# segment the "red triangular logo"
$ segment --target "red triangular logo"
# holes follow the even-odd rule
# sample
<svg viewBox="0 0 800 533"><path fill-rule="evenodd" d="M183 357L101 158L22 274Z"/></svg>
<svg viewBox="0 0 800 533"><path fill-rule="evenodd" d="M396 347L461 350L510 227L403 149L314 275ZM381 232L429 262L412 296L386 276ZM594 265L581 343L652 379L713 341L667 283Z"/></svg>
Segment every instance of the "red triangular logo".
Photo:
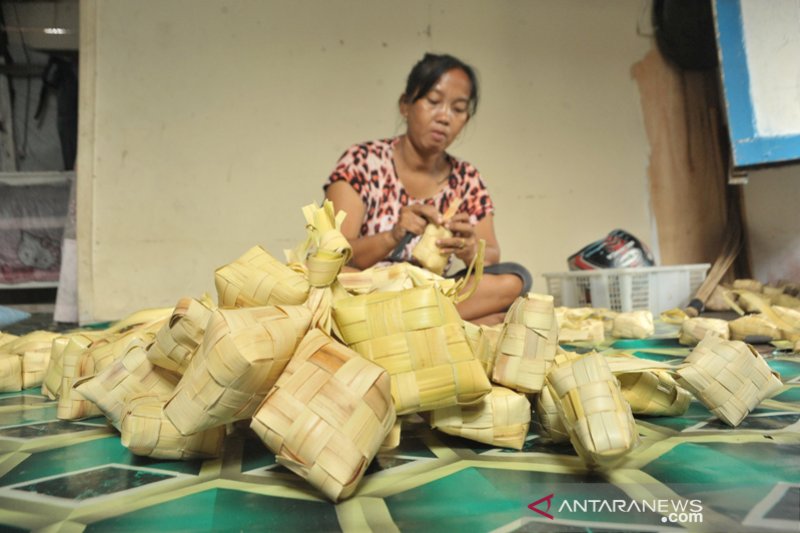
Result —
<svg viewBox="0 0 800 533"><path fill-rule="evenodd" d="M532 510L549 519L553 520L555 518L547 512L541 510L536 507L543 502L547 501L547 507L546 511L549 511L551 507L551 501L555 494L550 494L528 505L528 508Z"/></svg>

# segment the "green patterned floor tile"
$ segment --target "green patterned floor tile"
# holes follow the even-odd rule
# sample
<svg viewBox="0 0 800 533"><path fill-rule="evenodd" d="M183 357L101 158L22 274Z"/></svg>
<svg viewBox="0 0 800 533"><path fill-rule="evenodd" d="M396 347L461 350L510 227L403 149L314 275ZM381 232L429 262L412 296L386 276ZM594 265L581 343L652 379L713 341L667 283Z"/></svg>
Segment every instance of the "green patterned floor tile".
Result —
<svg viewBox="0 0 800 533"><path fill-rule="evenodd" d="M40 394L25 391L20 392L16 392L0 394L0 410L9 407L33 405L39 405L52 401Z"/></svg>
<svg viewBox="0 0 800 533"><path fill-rule="evenodd" d="M174 474L132 469L115 466L106 466L73 473L68 473L55 477L16 486L13 490L27 492L75 501L81 501L141 487L149 484L174 478Z"/></svg>
<svg viewBox="0 0 800 533"><path fill-rule="evenodd" d="M264 443L253 435L248 438L243 438L242 449L241 471L244 472L267 468L276 464L275 456L264 444Z"/></svg>
<svg viewBox="0 0 800 533"><path fill-rule="evenodd" d="M44 404L40 407L30 408L25 408L18 410L4 412L0 410L0 428L16 425L26 424L49 421L57 419L57 406L54 402L50 404Z"/></svg>
<svg viewBox="0 0 800 533"><path fill-rule="evenodd" d="M611 348L622 350L636 350L640 349L644 350L651 349L659 350L664 349L675 349L677 348L684 349L689 353L689 348L679 343L677 339L618 339L611 344Z"/></svg>
<svg viewBox="0 0 800 533"><path fill-rule="evenodd" d="M637 415L636 418L651 424L678 431L682 431L709 419L710 417L714 416L704 405L697 401L692 401L684 414L679 417L668 417L646 416Z"/></svg>
<svg viewBox="0 0 800 533"><path fill-rule="evenodd" d="M784 402L796 403L800 403L800 386L792 386L785 391L771 398L773 400Z"/></svg>
<svg viewBox="0 0 800 533"><path fill-rule="evenodd" d="M727 516L742 520L751 509L779 482L800 483L800 469L797 464L800 453L800 444L781 444L765 439L765 443L742 443L738 444L718 443L683 443L641 469L685 497L702 499L704 504Z"/></svg>
<svg viewBox="0 0 800 533"><path fill-rule="evenodd" d="M122 446L118 436L114 435L105 438L101 438L56 449L39 452L27 458L0 479L0 487L22 482L103 465L111 463L154 468L193 475L199 473L202 461L163 461L135 456L126 448Z"/></svg>
<svg viewBox="0 0 800 533"><path fill-rule="evenodd" d="M632 354L641 359L667 363L681 361L685 358L682 357L647 352L645 351L636 351Z"/></svg>
<svg viewBox="0 0 800 533"><path fill-rule="evenodd" d="M585 513L571 511L567 508L557 511L565 500L607 499L611 500L624 498L625 494L618 488L606 483L601 477L552 474L548 473L472 467L462 470L416 488L384 498L395 522L402 531L425 531L434 526L437 531L481 532L490 531L524 518L539 516L527 506L543 497L553 494L551 513L559 519L585 519ZM616 522L620 517L599 511L591 516L592 521ZM547 510L546 505L541 505L541 510ZM650 517L648 524L655 519Z"/></svg>
<svg viewBox="0 0 800 533"><path fill-rule="evenodd" d="M326 503L272 497L240 491L225 489L212 489L91 524L86 528L85 532L144 532L167 531L215 532L254 531L304 531L313 532L340 531L334 507Z"/></svg>
<svg viewBox="0 0 800 533"><path fill-rule="evenodd" d="M787 382L800 376L800 362L794 361L790 361L783 359L772 359L767 361L771 369L779 373L783 382Z"/></svg>

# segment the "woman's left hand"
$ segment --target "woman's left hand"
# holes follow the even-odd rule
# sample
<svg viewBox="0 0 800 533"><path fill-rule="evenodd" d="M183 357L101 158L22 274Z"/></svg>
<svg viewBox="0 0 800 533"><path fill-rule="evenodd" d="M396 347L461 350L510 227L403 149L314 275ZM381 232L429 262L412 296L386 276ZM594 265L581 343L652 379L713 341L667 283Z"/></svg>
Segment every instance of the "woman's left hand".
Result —
<svg viewBox="0 0 800 533"><path fill-rule="evenodd" d="M478 240L475 233L475 226L470 222L468 213L458 213L443 225L452 232L453 237L438 240L437 244L442 254L448 255L453 254L467 265L471 263L477 252L478 244Z"/></svg>

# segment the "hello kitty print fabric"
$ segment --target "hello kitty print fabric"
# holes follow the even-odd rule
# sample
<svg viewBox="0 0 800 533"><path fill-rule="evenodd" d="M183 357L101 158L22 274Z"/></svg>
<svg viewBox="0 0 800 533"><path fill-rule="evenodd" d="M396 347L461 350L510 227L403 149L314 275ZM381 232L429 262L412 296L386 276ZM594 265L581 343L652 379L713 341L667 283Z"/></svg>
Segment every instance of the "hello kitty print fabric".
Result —
<svg viewBox="0 0 800 533"><path fill-rule="evenodd" d="M367 236L391 230L397 222L399 211L402 206L424 203L436 206L442 214L457 197L463 199L458 211L469 213L471 222L476 223L487 215L494 213L494 206L484 183L477 169L469 163L448 155L451 169L446 186L430 198L420 199L408 196L398 178L393 160L393 151L399 137L358 144L348 148L339 160L325 187L337 181L347 181L360 196L365 208L365 216L360 229L360 236ZM408 244L399 261L412 261L410 252L420 237L416 237Z"/></svg>

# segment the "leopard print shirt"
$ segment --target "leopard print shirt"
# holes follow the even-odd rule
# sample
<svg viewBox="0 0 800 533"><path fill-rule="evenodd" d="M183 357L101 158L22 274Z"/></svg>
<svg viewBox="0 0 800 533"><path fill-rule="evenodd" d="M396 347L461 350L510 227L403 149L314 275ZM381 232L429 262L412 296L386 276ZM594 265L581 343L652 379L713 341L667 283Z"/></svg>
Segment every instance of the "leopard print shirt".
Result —
<svg viewBox="0 0 800 533"><path fill-rule="evenodd" d="M398 178L393 160L393 151L400 137L357 144L347 149L341 157L324 188L337 181L347 181L359 195L365 207L365 213L360 229L360 236L368 236L391 230L397 221L401 206L424 203L436 206L442 214L456 198L463 198L458 212L467 212L473 225L489 214L494 214L494 205L478 170L470 164L447 154L451 169L446 186L429 198L420 199L409 196ZM399 260L412 262L411 251L420 237L416 237L408 244Z"/></svg>

